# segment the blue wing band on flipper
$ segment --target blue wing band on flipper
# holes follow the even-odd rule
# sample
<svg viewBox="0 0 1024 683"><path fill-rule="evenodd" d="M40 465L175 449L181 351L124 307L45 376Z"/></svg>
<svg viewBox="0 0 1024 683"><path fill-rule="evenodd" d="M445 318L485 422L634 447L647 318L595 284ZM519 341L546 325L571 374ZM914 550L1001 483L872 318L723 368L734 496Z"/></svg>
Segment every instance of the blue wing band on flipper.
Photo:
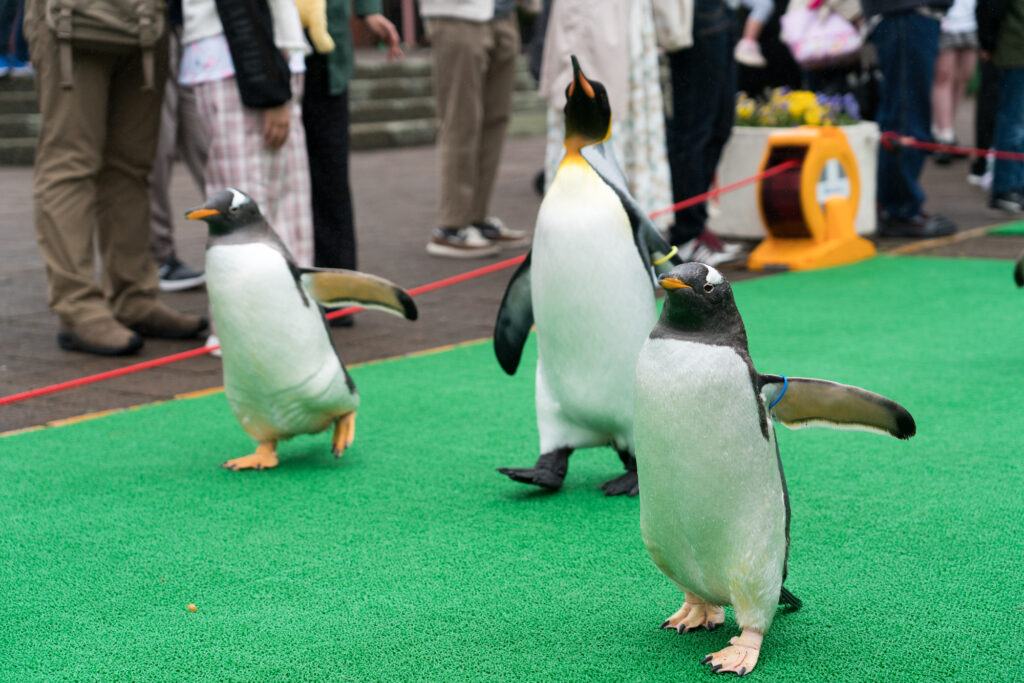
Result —
<svg viewBox="0 0 1024 683"><path fill-rule="evenodd" d="M533 316L530 277L531 251L514 274L507 288L500 306L495 327L494 340L495 352L500 365L510 375L515 373L521 358L523 346L534 322Z"/></svg>
<svg viewBox="0 0 1024 683"><path fill-rule="evenodd" d="M662 237L657 228L629 192L626 180L615 159L610 142L584 147L581 151L582 156L618 196L631 224L635 242L640 256L646 268L662 273L683 262ZM660 262L657 266L652 264Z"/></svg>
<svg viewBox="0 0 1024 683"><path fill-rule="evenodd" d="M772 417L791 429L815 426L866 431L888 434L900 439L908 439L916 433L916 425L910 413L902 406L887 398L861 388L818 379L798 378L763 374L759 376L760 392L764 399L773 402L770 411Z"/></svg>

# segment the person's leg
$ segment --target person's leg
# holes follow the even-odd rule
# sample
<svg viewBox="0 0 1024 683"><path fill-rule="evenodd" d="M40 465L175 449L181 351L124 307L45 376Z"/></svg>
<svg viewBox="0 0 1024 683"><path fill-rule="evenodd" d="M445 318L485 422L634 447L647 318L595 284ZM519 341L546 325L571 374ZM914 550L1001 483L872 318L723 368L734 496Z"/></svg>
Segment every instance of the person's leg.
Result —
<svg viewBox="0 0 1024 683"><path fill-rule="evenodd" d="M883 75L881 99L877 118L881 130L910 136L923 141L930 141L930 91L934 74L939 26L938 20L912 12L885 16L871 36L876 46ZM883 147L879 158L878 181L878 202L887 216L899 220L908 220L920 215L925 196L918 180L926 156L922 151L907 147L899 147L893 150Z"/></svg>
<svg viewBox="0 0 1024 683"><path fill-rule="evenodd" d="M999 86L999 72L990 59L981 60L980 76L980 85L976 100L975 135L975 146L982 149L991 149L994 135L996 114L998 108Z"/></svg>
<svg viewBox="0 0 1024 683"><path fill-rule="evenodd" d="M160 118L158 140L150 174L148 178L150 203L150 252L154 260L159 264L168 260L174 252L173 233L173 219L170 195L170 185L177 144L178 120L178 87L172 73L165 83Z"/></svg>
<svg viewBox="0 0 1024 683"><path fill-rule="evenodd" d="M267 208L263 212L288 247L300 267L313 266L314 245L310 172L301 108L304 86L304 74L291 74L291 85L293 97L290 103L290 130L286 142L280 149L272 150L265 147L261 148L261 184L266 189L261 204Z"/></svg>
<svg viewBox="0 0 1024 683"><path fill-rule="evenodd" d="M672 89L673 117L667 121L666 132L674 200L678 202L704 192L708 189L732 122L735 71L729 51L730 20L724 11L705 12L698 9L695 14L693 47L668 54ZM707 216L706 205L702 203L675 213L675 225L671 228L670 241L674 244L681 244L695 238L703 231ZM725 55L720 54L724 44Z"/></svg>
<svg viewBox="0 0 1024 683"><path fill-rule="evenodd" d="M310 171L314 237L314 265L321 267L356 269L356 244L349 175L349 111L347 91L337 95L329 95L327 61L324 55L314 54L307 57L302 113Z"/></svg>
<svg viewBox="0 0 1024 683"><path fill-rule="evenodd" d="M103 262L104 289L116 317L123 322L134 323L145 317L156 305L158 282L156 265L149 254L150 210L148 176L151 170L159 131L163 90L158 88L147 91L140 87L143 80L141 57L136 53L119 58L111 79L108 115L108 133L104 150L103 166L97 178L96 194L99 246ZM166 37L156 50L154 81L163 84L168 72Z"/></svg>
<svg viewBox="0 0 1024 683"><path fill-rule="evenodd" d="M973 47L960 47L955 50L954 79L952 94L952 109L951 126L956 124L956 112L960 104L965 100L967 85L976 70L978 55L977 49Z"/></svg>
<svg viewBox="0 0 1024 683"><path fill-rule="evenodd" d="M15 21L17 17L19 4L18 0L0 0L0 57L3 61L0 64L0 69L8 69L7 57L9 50L10 43L15 31ZM2 70L0 76L6 75L8 71Z"/></svg>
<svg viewBox="0 0 1024 683"><path fill-rule="evenodd" d="M942 142L951 142L953 135L954 76L957 50L953 49L946 49L939 52L935 65L935 73L931 92L932 114L932 127L936 138Z"/></svg>
<svg viewBox="0 0 1024 683"><path fill-rule="evenodd" d="M994 146L997 150L1024 153L1024 69L1001 69L999 73L1000 92L995 131ZM1024 162L997 158L995 164L992 191L994 197L1016 192L1024 192Z"/></svg>
<svg viewBox="0 0 1024 683"><path fill-rule="evenodd" d="M107 130L107 98L112 60L109 55L77 54L73 64L74 88L61 88L56 38L45 23L42 0L34 0L35 6L27 26L31 57L36 67L36 92L41 114L40 134L36 150L33 193L37 239L49 281L49 307L61 318L62 328L113 316L101 291L94 281L94 238L98 230L95 208L97 177L100 169Z"/></svg>
<svg viewBox="0 0 1024 683"><path fill-rule="evenodd" d="M439 188L438 224L443 227L462 228L474 221L474 203L479 177L479 150L484 117L482 94L488 59L484 37L491 30L487 24L454 19L438 19L428 20L434 60L435 90L440 125L437 141Z"/></svg>
<svg viewBox="0 0 1024 683"><path fill-rule="evenodd" d="M492 191L501 157L510 111L515 82L516 60L519 53L519 35L515 13L488 24L487 55L487 69L483 81L483 112L476 166L478 170L471 211L471 223L481 223L486 219Z"/></svg>

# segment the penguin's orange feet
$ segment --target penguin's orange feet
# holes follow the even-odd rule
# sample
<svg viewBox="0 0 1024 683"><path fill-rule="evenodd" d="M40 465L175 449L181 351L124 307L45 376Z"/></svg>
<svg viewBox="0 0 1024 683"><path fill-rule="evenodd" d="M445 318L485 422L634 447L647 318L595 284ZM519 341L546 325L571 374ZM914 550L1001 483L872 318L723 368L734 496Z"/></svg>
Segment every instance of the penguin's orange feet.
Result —
<svg viewBox="0 0 1024 683"><path fill-rule="evenodd" d="M744 676L753 670L758 660L763 634L750 629L745 629L741 636L730 638L730 646L708 656L701 663L710 665L713 673L734 673L740 676Z"/></svg>
<svg viewBox="0 0 1024 683"><path fill-rule="evenodd" d="M278 460L276 452L276 442L272 441L261 442L254 453L250 455L226 461L222 463L222 467L235 471L249 469L261 470L275 468L278 464Z"/></svg>
<svg viewBox="0 0 1024 683"><path fill-rule="evenodd" d="M724 623L724 608L708 603L694 594L685 592L686 599L682 607L662 624L660 628L665 629L673 629L680 633L690 632L702 627L710 632Z"/></svg>
<svg viewBox="0 0 1024 683"><path fill-rule="evenodd" d="M332 452L336 458L340 458L344 452L354 441L355 431L356 412L352 411L338 418L335 424L334 432L332 442Z"/></svg>

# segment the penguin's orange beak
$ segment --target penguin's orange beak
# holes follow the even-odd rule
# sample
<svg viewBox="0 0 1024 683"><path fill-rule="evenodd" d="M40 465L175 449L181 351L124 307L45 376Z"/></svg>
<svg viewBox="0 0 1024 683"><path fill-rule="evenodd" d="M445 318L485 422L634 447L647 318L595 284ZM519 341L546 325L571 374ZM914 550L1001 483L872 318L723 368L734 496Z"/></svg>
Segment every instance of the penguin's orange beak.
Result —
<svg viewBox="0 0 1024 683"><path fill-rule="evenodd" d="M692 288L680 280L672 277L667 277L660 280L660 284L664 289L669 291L684 288Z"/></svg>
<svg viewBox="0 0 1024 683"><path fill-rule="evenodd" d="M591 99L595 97L593 88L580 69L578 61L575 55L571 55L571 61L573 69L573 80L570 84L568 92L570 97L573 93L578 82L585 95Z"/></svg>
<svg viewBox="0 0 1024 683"><path fill-rule="evenodd" d="M186 218L192 220L199 220L211 216L220 214L220 211L213 209L201 208L197 208L186 213Z"/></svg>

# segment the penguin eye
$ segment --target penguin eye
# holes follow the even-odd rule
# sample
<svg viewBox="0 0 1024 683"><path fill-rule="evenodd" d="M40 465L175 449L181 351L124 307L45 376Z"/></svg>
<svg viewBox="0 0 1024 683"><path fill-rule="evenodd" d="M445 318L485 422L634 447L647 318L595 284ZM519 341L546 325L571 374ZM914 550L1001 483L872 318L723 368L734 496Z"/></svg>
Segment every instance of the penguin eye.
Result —
<svg viewBox="0 0 1024 683"><path fill-rule="evenodd" d="M711 283L706 283L703 288L705 292L709 293L713 291L714 287Z"/></svg>
<svg viewBox="0 0 1024 683"><path fill-rule="evenodd" d="M234 214L235 214L239 211L239 207L235 206L233 206L229 208L229 213Z"/></svg>

